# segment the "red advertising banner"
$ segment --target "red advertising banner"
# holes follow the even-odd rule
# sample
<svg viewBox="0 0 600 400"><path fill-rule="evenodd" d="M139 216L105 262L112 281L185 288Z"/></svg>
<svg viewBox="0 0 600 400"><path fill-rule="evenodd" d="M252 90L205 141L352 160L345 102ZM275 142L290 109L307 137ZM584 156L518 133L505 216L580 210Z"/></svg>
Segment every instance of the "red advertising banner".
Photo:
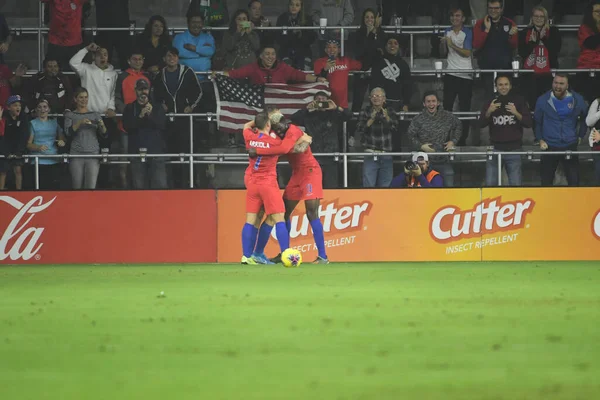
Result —
<svg viewBox="0 0 600 400"><path fill-rule="evenodd" d="M23 264L168 263L216 262L217 245L216 238L217 211L215 191L197 191L97 191L67 192L12 192L0 193L0 264Z"/></svg>

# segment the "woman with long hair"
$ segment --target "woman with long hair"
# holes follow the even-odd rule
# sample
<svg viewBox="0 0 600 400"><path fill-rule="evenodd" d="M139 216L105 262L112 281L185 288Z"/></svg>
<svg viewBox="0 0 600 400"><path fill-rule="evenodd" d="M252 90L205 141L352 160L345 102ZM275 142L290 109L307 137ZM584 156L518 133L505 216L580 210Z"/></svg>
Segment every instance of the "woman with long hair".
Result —
<svg viewBox="0 0 600 400"><path fill-rule="evenodd" d="M141 50L144 57L144 62L143 69L155 76L165 66L164 59L167 49L171 44L172 39L169 34L166 20L161 15L153 15L146 24L143 32L138 36L136 46Z"/></svg>
<svg viewBox="0 0 600 400"><path fill-rule="evenodd" d="M36 111L36 118L30 121L30 135L28 141L27 147L31 155L54 155L58 154L58 148L66 146L66 142L63 132L56 119L47 117L50 111L50 104L46 99L42 99L37 102ZM60 189L60 179L61 165L59 160L55 158L39 158L39 189Z"/></svg>
<svg viewBox="0 0 600 400"><path fill-rule="evenodd" d="M541 6L535 6L532 10L532 16L527 28L523 30L519 33L519 53L523 60L523 68L533 70L534 74L524 74L521 79L524 85L524 91L530 108L534 109L538 97L545 92L551 87L552 80L551 69L555 69L559 68L558 57L562 43L561 35L557 28L550 26L549 16L547 10Z"/></svg>
<svg viewBox="0 0 600 400"><path fill-rule="evenodd" d="M355 32L350 35L348 43L356 59L362 62L364 70L368 70L375 59L382 54L385 47L386 36L381 26L381 17L372 8L368 8L363 11L360 28ZM362 108L364 97L370 82L370 76L359 74L354 74L354 83L352 111L359 112Z"/></svg>
<svg viewBox="0 0 600 400"><path fill-rule="evenodd" d="M260 47L260 41L259 36L252 26L248 12L242 9L238 9L233 15L231 19L229 30L224 34L223 39L222 46L225 53L225 69L236 69L252 63L256 61L256 53Z"/></svg>
<svg viewBox="0 0 600 400"><path fill-rule="evenodd" d="M70 155L97 155L100 151L98 136L106 137L107 129L100 114L96 112L90 112L88 109L88 93L87 89L80 87L74 91L74 98L76 106L75 111L66 111L64 115L65 119L65 131L67 136L71 138ZM73 189L95 189L100 166L100 162L98 158L88 158L78 157L70 159L69 166L71 174Z"/></svg>
<svg viewBox="0 0 600 400"><path fill-rule="evenodd" d="M311 46L315 41L317 37L316 31L312 30L307 30L293 29L297 27L312 26L311 20L306 15L303 5L303 0L289 0L288 6L288 10L280 15L277 20L276 26L284 26L289 27L287 34L283 34L283 31L277 31L276 42L280 46L279 53L283 61L288 64L297 69L304 70L312 70L312 53Z"/></svg>

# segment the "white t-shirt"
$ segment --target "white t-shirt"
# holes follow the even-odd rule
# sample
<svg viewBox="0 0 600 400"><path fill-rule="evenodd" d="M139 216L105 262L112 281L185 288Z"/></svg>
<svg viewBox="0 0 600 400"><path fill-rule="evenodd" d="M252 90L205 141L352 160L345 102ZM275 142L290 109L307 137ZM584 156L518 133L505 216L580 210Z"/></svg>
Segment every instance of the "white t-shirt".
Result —
<svg viewBox="0 0 600 400"><path fill-rule="evenodd" d="M457 33L451 28L446 28L445 33L445 37L451 37L454 45L460 48L469 50L473 50L473 34L471 29L463 26L462 30ZM448 48L448 55L447 59L448 63L447 69L473 69L472 62L472 57L463 57L455 50L451 48ZM451 75L466 79L472 79L472 75L463 73L448 73Z"/></svg>

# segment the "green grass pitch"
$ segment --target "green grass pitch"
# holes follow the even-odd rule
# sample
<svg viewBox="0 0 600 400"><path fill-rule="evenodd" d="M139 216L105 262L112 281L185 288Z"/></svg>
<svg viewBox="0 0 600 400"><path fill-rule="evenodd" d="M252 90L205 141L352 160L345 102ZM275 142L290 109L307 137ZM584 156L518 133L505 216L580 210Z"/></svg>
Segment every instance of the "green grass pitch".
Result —
<svg viewBox="0 0 600 400"><path fill-rule="evenodd" d="M600 263L416 263L304 265L297 269L269 266L214 265L0 267L0 399L20 400L31 399L201 399L288 400L417 399L530 400L543 399L588 400L600 398Z"/></svg>

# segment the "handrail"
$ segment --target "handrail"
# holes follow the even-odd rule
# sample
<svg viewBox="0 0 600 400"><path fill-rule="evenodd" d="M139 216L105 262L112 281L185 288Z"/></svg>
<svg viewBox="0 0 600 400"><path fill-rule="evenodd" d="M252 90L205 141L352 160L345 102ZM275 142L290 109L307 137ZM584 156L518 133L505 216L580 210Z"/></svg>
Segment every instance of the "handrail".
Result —
<svg viewBox="0 0 600 400"><path fill-rule="evenodd" d="M28 163L33 159L35 168L35 190L39 189L39 159L58 159L66 163L71 159L80 158L97 158L108 164L126 164L130 163L129 159L139 158L142 163L151 158L179 158L179 161L167 161L167 163L183 164L190 163L190 176L193 176L193 164L202 164L246 165L248 155L244 153L212 153L148 154L144 153L132 154L112 154L104 152L100 154L64 154L48 155L26 154L20 157ZM544 151L504 151L489 150L485 151L456 151L427 153L431 156L447 157L449 162L453 162L458 157L468 156L485 157L489 160L493 160L493 157L497 157L498 169L498 186L502 186L502 156L506 154L526 156L528 160L533 160L533 156L540 156L549 154L556 155L564 155L568 159L574 156L583 155L598 155L599 151L554 151L550 152ZM334 153L313 153L317 157L333 157L336 162L344 163L344 187L348 187L348 162L362 162L357 158L372 158L376 160L380 156L403 157L411 157L417 152L387 152L383 153L361 152L338 152ZM120 159L127 158L127 161L112 161L112 159ZM190 179L190 188L194 187L193 179ZM480 162L477 160L464 160L468 162ZM7 158L0 154L0 159ZM279 162L283 165L288 162Z"/></svg>

